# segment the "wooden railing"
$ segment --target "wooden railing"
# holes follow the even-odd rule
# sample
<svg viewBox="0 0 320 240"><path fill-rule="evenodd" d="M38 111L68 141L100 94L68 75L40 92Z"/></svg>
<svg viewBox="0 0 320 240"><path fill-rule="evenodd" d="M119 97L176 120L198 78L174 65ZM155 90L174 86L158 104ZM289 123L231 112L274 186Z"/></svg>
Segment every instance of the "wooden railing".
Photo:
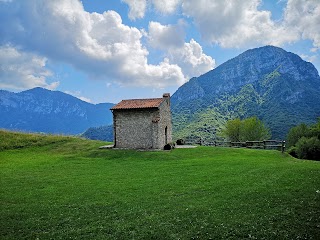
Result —
<svg viewBox="0 0 320 240"><path fill-rule="evenodd" d="M214 146L234 147L240 147L258 149L277 149L282 151L283 153L285 150L285 141L273 140L265 140L261 141L256 141L236 142L229 142L231 141L217 142L219 141L214 142Z"/></svg>
<svg viewBox="0 0 320 240"><path fill-rule="evenodd" d="M214 146L242 148L263 149L274 149L281 150L283 153L285 150L285 141L273 140L253 141L238 142L224 141L210 141L202 139L198 137L190 137L185 139L185 144L197 144L207 146Z"/></svg>
<svg viewBox="0 0 320 240"><path fill-rule="evenodd" d="M189 145L197 144L202 145L202 139L199 137L186 137L184 140L184 144Z"/></svg>

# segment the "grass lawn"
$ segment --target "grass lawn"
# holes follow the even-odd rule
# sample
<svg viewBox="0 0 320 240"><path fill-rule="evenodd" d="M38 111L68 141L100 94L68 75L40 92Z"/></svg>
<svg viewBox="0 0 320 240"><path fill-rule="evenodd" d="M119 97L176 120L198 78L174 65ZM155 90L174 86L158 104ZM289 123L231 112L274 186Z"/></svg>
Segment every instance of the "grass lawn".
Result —
<svg viewBox="0 0 320 240"><path fill-rule="evenodd" d="M276 151L203 147L192 149L176 149L172 151L160 151L148 152L128 150L97 149L106 143L67 137L16 134L0 131L0 239L320 239L320 162L298 160Z"/></svg>

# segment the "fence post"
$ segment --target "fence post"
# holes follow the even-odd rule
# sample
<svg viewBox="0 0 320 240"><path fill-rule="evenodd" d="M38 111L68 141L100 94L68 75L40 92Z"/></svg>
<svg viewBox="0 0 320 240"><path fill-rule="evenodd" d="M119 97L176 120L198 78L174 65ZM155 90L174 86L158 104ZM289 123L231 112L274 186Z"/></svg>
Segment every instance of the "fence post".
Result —
<svg viewBox="0 0 320 240"><path fill-rule="evenodd" d="M266 149L266 142L267 141L263 140L263 148Z"/></svg>
<svg viewBox="0 0 320 240"><path fill-rule="evenodd" d="M284 153L285 147L285 141L282 141L282 144L281 149L282 153Z"/></svg>

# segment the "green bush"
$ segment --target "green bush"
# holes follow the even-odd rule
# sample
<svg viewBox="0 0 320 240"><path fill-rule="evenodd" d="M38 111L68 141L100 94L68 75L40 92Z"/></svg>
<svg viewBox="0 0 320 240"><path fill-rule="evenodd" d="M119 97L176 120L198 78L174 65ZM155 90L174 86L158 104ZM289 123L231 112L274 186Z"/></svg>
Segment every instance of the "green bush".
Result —
<svg viewBox="0 0 320 240"><path fill-rule="evenodd" d="M226 122L226 126L225 127L222 131L222 135L226 137L232 142L238 142L240 141L240 137L241 121L239 118L235 118L237 119L233 119Z"/></svg>
<svg viewBox="0 0 320 240"><path fill-rule="evenodd" d="M310 131L310 135L315 137L319 137L317 138L320 139L320 118L319 118L317 123L311 126Z"/></svg>
<svg viewBox="0 0 320 240"><path fill-rule="evenodd" d="M288 149L289 148L293 146L298 142L300 138L305 137L309 137L310 135L310 131L309 127L305 124L304 123L290 129L287 136L287 141L286 141Z"/></svg>
<svg viewBox="0 0 320 240"><path fill-rule="evenodd" d="M316 137L306 138L308 137L304 137L300 138L296 145L296 151L298 158L302 159L319 160L320 160L320 140Z"/></svg>
<svg viewBox="0 0 320 240"><path fill-rule="evenodd" d="M251 117L246 119L242 120L241 128L240 132L241 136L241 141L260 141L270 139L271 136L270 131L264 124L261 120L256 117Z"/></svg>
<svg viewBox="0 0 320 240"><path fill-rule="evenodd" d="M288 153L293 156L301 159L320 160L320 117L315 124L308 126L305 124L301 124L290 129L287 136L287 141Z"/></svg>
<svg viewBox="0 0 320 240"><path fill-rule="evenodd" d="M288 148L287 152L292 156L296 158L298 158L297 152L297 148L294 146L292 146Z"/></svg>
<svg viewBox="0 0 320 240"><path fill-rule="evenodd" d="M231 120L227 121L225 127L222 131L222 136L226 137L229 141L233 142L246 141L260 141L270 139L270 130L265 126L263 122L256 117L252 117L241 120L238 118Z"/></svg>

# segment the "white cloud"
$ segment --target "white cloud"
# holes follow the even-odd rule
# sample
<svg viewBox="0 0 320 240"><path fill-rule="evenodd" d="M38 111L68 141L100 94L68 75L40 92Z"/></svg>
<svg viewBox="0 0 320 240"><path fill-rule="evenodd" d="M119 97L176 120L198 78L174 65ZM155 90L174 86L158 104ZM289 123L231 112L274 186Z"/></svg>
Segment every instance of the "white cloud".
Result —
<svg viewBox="0 0 320 240"><path fill-rule="evenodd" d="M185 35L183 31L181 26L177 25L162 25L157 22L150 22L149 25L149 37L148 35L150 45L154 48L160 49L165 51L167 55L171 62L177 64L182 70L187 79L192 77L196 77L213 69L215 65L215 60L211 57L204 54L201 45L193 39L188 43L185 43L184 40Z"/></svg>
<svg viewBox="0 0 320 240"><path fill-rule="evenodd" d="M162 13L165 14L169 14L174 12L179 4L180 4L182 0L153 0L152 2L157 10Z"/></svg>
<svg viewBox="0 0 320 240"><path fill-rule="evenodd" d="M135 20L139 18L144 18L148 5L150 6L154 6L155 9L159 12L163 14L172 14L176 9L181 2L183 0L148 0L150 1L144 0L121 0L130 6L129 7L129 11L128 15L131 20Z"/></svg>
<svg viewBox="0 0 320 240"><path fill-rule="evenodd" d="M319 30L320 22L320 0L288 0L287 4L284 10L283 19L280 21L273 21L271 17L271 12L259 9L262 0L222 1L204 0L189 0L182 2L182 10L184 15L192 19L204 39L209 42L214 43L226 48L258 46L264 44L268 44L280 46L286 43L295 42L304 39L310 39L317 50L320 48L320 34Z"/></svg>
<svg viewBox="0 0 320 240"><path fill-rule="evenodd" d="M191 39L189 43L184 43L183 47L170 49L169 52L172 62L178 64L182 68L185 75L189 78L193 77L197 77L211 70L215 67L215 60L211 57L203 53L203 50L200 44L193 39Z"/></svg>
<svg viewBox="0 0 320 240"><path fill-rule="evenodd" d="M131 20L134 20L138 18L143 18L145 14L147 3L147 1L145 0L121 0L124 2L128 4L129 6L129 13L128 15Z"/></svg>
<svg viewBox="0 0 320 240"><path fill-rule="evenodd" d="M65 91L65 93L73 96L83 101L90 103L92 103L91 99L88 98L83 96L82 95L81 91Z"/></svg>
<svg viewBox="0 0 320 240"><path fill-rule="evenodd" d="M83 101L90 103L92 103L91 99L81 96L78 97L78 98Z"/></svg>
<svg viewBox="0 0 320 240"><path fill-rule="evenodd" d="M310 0L306 1L298 0L288 0L287 6L285 10L284 16L284 20L287 27L293 30L298 34L300 34L302 39L309 39L313 41L313 45L318 51L320 47L320 0Z"/></svg>
<svg viewBox="0 0 320 240"><path fill-rule="evenodd" d="M310 62L314 62L317 58L317 55L312 55L300 54L300 57L306 61Z"/></svg>
<svg viewBox="0 0 320 240"><path fill-rule="evenodd" d="M155 87L176 86L182 84L187 78L199 75L215 67L215 61L204 53L200 44L193 39L189 42L185 42L185 26L179 23L175 25L163 25L157 22L150 22L148 32L123 24L121 16L116 11L107 11L101 14L86 12L80 0L65 0L45 1L39 0L17 1L0 1L6 8L0 8L0 44L2 51L9 46L20 54L25 55L34 60L29 63L18 59L14 60L21 65L13 65L12 69L17 69L16 74L26 74L30 77L29 82L38 82L39 86L56 87L58 83L51 84L47 83L49 71L45 65L46 58L69 64L87 73L92 77L106 79L111 83L122 85L134 85ZM148 7L154 7L157 13L172 14L178 9L187 17L192 20L204 39L211 43L230 48L239 47L251 47L266 44L279 45L304 39L311 39L314 45L312 52L318 52L320 45L320 2L316 0L303 1L299 0L288 0L287 6L284 12L283 20L276 22L271 19L271 12L259 10L261 0L225 1L201 0L168 0L164 1L156 0L122 0L129 5L129 15L131 19L143 18ZM150 47L163 51L166 58L153 65L148 62L149 53L144 43L145 37L148 41ZM7 68L7 74L15 72L9 70L7 59L1 56L1 68ZM26 87L26 81L17 81L16 87ZM28 75L25 69L32 69L32 74ZM6 83L1 79L1 84ZM10 85L8 80L5 85Z"/></svg>
<svg viewBox="0 0 320 240"><path fill-rule="evenodd" d="M298 41L302 39L310 39L317 50L320 48L320 34L319 30L320 22L320 0L288 0L287 5L284 10L283 19L280 21L273 21L271 17L272 13L269 11L259 9L263 0L220 1L212 0L141 0L137 1L133 0L123 0L128 3L130 10L129 15L130 19L143 18L148 6L153 6L156 11L165 14L172 14L181 6L182 13L187 17L191 18L204 40L221 46L227 48L234 48L259 46L263 44L268 44L280 46L284 44Z"/></svg>
<svg viewBox="0 0 320 240"><path fill-rule="evenodd" d="M259 0L227 1L189 0L191 1L183 1L182 8L185 15L193 19L203 38L207 41L221 45L223 47L245 47L255 45L267 44L280 45L286 42L294 40L296 36L288 32L284 26L277 24L271 20L271 12L258 10L260 2Z"/></svg>
<svg viewBox="0 0 320 240"><path fill-rule="evenodd" d="M39 86L52 90L58 88L59 82L48 83L46 78L52 76L52 73L46 67L46 63L47 59L28 52L23 52L9 45L1 46L0 47L0 88L9 89L13 89L18 90L27 89Z"/></svg>
<svg viewBox="0 0 320 240"><path fill-rule="evenodd" d="M184 43L185 34L182 28L182 26L176 25L161 25L160 23L151 21L149 24L149 42L152 47L160 49L165 50L169 48L180 47L182 47Z"/></svg>
<svg viewBox="0 0 320 240"><path fill-rule="evenodd" d="M106 78L121 85L161 86L178 85L185 81L185 78L181 71L180 67L165 60L156 65L148 64L148 51L142 44L143 31L123 24L120 15L113 11L107 11L102 14L96 13L89 13L85 11L81 2L77 0L58 0L52 1L30 0L12 2L9 14L0 11L0 15L3 13L5 20L9 25L0 25L0 42L10 43L28 51L36 52L40 55L60 61L68 63L81 70L85 71L93 77L100 78Z"/></svg>

